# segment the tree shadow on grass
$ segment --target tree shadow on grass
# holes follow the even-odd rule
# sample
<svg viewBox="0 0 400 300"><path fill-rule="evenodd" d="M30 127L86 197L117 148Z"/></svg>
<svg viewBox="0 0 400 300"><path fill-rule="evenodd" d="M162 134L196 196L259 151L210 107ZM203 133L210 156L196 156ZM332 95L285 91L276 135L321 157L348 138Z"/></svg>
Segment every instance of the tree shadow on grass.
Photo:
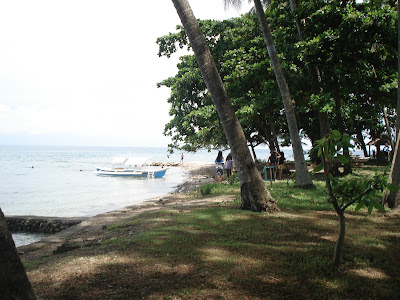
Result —
<svg viewBox="0 0 400 300"><path fill-rule="evenodd" d="M398 276L399 260L400 247L398 237L389 233L400 224L397 217L383 222L366 222L359 217L349 218L343 265L336 270L331 263L337 232L336 215L326 212L300 213L286 211L273 215L253 213L225 207L214 207L173 214L154 214L154 226L146 232L130 235L130 226L123 226L117 238L109 238L94 246L75 250L55 258L56 271L47 265L30 272L31 276L36 272L47 272L55 276L39 276L32 281L38 294L44 299L214 299L306 299L336 298L347 299L376 298L397 298L400 280ZM382 241L374 245L370 240L361 238L370 230L385 233L374 237ZM57 281L63 272L68 274ZM86 263L87 269L81 270Z"/></svg>

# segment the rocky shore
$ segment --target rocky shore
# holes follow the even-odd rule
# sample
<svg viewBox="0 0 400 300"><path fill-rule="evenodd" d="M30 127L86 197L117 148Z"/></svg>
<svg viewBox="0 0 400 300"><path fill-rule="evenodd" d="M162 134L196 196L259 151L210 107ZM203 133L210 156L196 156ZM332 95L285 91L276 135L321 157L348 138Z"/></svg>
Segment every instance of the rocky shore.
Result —
<svg viewBox="0 0 400 300"><path fill-rule="evenodd" d="M87 218L77 218L69 217L71 218L53 217L24 216L15 216L5 215L8 227L11 232L24 232L47 233L56 233L78 224Z"/></svg>

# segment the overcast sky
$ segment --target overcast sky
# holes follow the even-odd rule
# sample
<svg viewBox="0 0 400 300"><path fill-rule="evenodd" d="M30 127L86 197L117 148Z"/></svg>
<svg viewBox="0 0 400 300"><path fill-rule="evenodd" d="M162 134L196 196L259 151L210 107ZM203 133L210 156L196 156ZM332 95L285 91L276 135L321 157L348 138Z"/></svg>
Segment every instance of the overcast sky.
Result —
<svg viewBox="0 0 400 300"><path fill-rule="evenodd" d="M157 57L156 38L175 31L176 25L181 23L170 0L143 1L123 0L110 1L88 0L10 1L0 0L0 145L62 145L85 146L167 146L170 139L162 135L164 126L169 120L167 99L169 95L169 88L156 88L156 83L176 74L177 55L170 59ZM202 19L221 19L239 16L241 12L233 9L225 11L222 0L190 0L195 16ZM248 9L246 4L242 12Z"/></svg>

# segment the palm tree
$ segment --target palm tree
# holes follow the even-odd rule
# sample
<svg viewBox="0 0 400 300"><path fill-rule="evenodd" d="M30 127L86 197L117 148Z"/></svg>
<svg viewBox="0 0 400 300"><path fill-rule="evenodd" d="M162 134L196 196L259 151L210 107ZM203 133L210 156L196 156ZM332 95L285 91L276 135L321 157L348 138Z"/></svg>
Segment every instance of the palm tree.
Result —
<svg viewBox="0 0 400 300"><path fill-rule="evenodd" d="M214 61L199 25L187 0L172 0L173 3L180 18L193 50L203 78L221 120L222 126L232 153L233 159L236 163L241 189L242 208L254 211L260 211L277 212L278 208L275 201L271 196L257 169L249 151L244 133L235 113L234 109L229 99L223 83Z"/></svg>
<svg viewBox="0 0 400 300"><path fill-rule="evenodd" d="M0 294L2 299L36 299L34 292L26 274L23 266L10 233L3 213L0 208Z"/></svg>
<svg viewBox="0 0 400 300"><path fill-rule="evenodd" d="M307 166L305 161L295 113L293 104L287 83L276 52L274 42L268 25L266 21L266 18L263 7L260 0L254 0L255 9L258 17L263 34L265 43L268 51L275 75L281 94L286 116L293 152L295 163L296 172L295 176L295 186L303 188L315 188L310 175L307 170ZM240 6L243 0L224 0L227 6L231 4L236 6Z"/></svg>

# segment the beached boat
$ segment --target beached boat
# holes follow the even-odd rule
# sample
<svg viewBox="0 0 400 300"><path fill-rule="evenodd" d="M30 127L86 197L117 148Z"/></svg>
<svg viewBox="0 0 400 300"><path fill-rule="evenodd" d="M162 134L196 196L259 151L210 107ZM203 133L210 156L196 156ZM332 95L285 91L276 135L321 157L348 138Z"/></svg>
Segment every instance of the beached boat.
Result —
<svg viewBox="0 0 400 300"><path fill-rule="evenodd" d="M159 168L152 167L150 158L146 157L115 157L112 161L112 168L97 168L96 174L100 175L123 176L145 177L149 177L160 178L164 176L167 170L168 169L163 167Z"/></svg>

